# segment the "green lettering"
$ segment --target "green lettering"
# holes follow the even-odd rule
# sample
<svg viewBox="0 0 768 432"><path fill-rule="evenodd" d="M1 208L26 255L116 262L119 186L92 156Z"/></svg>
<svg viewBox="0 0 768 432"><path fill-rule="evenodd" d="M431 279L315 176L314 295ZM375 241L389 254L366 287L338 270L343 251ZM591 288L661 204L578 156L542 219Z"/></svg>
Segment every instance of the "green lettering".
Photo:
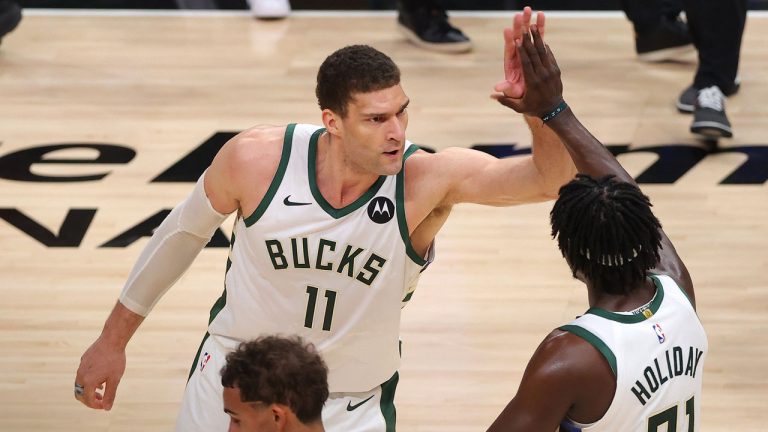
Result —
<svg viewBox="0 0 768 432"><path fill-rule="evenodd" d="M655 366L656 372L659 378L660 384L661 385L665 383L669 378L664 376L661 372L659 364L658 359L654 359Z"/></svg>
<svg viewBox="0 0 768 432"><path fill-rule="evenodd" d="M659 383L653 371L649 365L644 371L644 375L649 386L650 392L654 393L659 389Z"/></svg>
<svg viewBox="0 0 768 432"><path fill-rule="evenodd" d="M646 401L644 398L650 399L651 395L645 388L640 381L636 381L636 385L631 388L632 393L636 396L642 405L646 405Z"/></svg>
<svg viewBox="0 0 768 432"><path fill-rule="evenodd" d="M665 353L667 366L669 378L673 378L675 375L673 374L672 365L670 357L670 353L669 350L666 350Z"/></svg>
<svg viewBox="0 0 768 432"><path fill-rule="evenodd" d="M678 376L683 374L683 356L682 349L676 345L673 349L674 367L674 376Z"/></svg>
<svg viewBox="0 0 768 432"><path fill-rule="evenodd" d="M382 269L387 260L377 255L372 253L365 265L363 266L363 270L367 271L369 275L365 275L363 271L359 272L356 278L358 280L369 286L370 286L378 274ZM376 262L377 267L372 266Z"/></svg>
<svg viewBox="0 0 768 432"><path fill-rule="evenodd" d="M299 262L296 238L291 238L292 249L294 268L310 268L309 260L308 240L305 236L302 241L304 260L302 263Z"/></svg>
<svg viewBox="0 0 768 432"><path fill-rule="evenodd" d="M690 347L689 350L688 360L685 372L685 375L693 376L694 362L694 351L693 347Z"/></svg>
<svg viewBox="0 0 768 432"><path fill-rule="evenodd" d="M274 268L277 270L286 269L288 266L287 262L283 253L283 249L281 243L277 240L266 240L267 251L269 255Z"/></svg>
<svg viewBox="0 0 768 432"><path fill-rule="evenodd" d="M342 273L345 267L348 267L347 274L349 277L353 277L354 263L355 258L361 253L362 253L364 249L358 248L351 254L352 246L347 246L339 264L337 271L338 273Z"/></svg>
<svg viewBox="0 0 768 432"><path fill-rule="evenodd" d="M336 242L327 240L321 238L319 244L317 257L316 262L316 268L322 270L332 270L332 264L330 263L323 264L322 261L323 250L325 246L329 247L330 251L334 251L336 246Z"/></svg>
<svg viewBox="0 0 768 432"><path fill-rule="evenodd" d="M695 377L699 362L704 352L700 350L697 347L696 352L696 356L694 368L692 377L696 378Z"/></svg>

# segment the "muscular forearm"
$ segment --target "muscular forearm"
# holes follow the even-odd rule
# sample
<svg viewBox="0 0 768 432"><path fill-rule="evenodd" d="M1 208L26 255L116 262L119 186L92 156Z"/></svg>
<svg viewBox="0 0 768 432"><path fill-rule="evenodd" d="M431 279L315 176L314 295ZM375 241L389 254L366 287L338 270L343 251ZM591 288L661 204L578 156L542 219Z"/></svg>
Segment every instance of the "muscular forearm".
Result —
<svg viewBox="0 0 768 432"><path fill-rule="evenodd" d="M560 187L572 178L576 173L576 168L570 155L568 150L556 133L545 125L540 118L525 115L524 117L532 134L533 160L534 164L539 172L541 173L553 195L556 195Z"/></svg>
<svg viewBox="0 0 768 432"><path fill-rule="evenodd" d="M560 139L570 154L572 160L578 171L596 178L611 174L616 176L620 180L635 184L634 180L624 169L609 150L586 129L575 116L569 107L546 124Z"/></svg>
<svg viewBox="0 0 768 432"><path fill-rule="evenodd" d="M130 339L143 321L144 317L131 311L118 301L104 324L100 338L104 342L113 347L120 349L124 349Z"/></svg>

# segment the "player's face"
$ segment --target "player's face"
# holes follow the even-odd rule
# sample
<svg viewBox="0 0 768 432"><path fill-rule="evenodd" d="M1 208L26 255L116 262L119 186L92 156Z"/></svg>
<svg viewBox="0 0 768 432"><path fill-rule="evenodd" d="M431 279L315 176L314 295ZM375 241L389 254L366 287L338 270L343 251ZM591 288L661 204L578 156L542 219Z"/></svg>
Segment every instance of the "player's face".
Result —
<svg viewBox="0 0 768 432"><path fill-rule="evenodd" d="M409 101L400 84L389 88L367 93L357 93L349 103L347 109L347 116L341 120L341 128L342 138L345 142L346 154L349 162L359 170L366 173L373 173L377 175L392 175L399 172L402 166L402 160L405 141L405 133L408 122L407 106Z"/></svg>
<svg viewBox="0 0 768 432"><path fill-rule="evenodd" d="M229 432L269 432L278 431L278 424L269 406L261 403L242 402L239 388L234 388L224 387L223 395L224 403L224 410L230 417L230 421Z"/></svg>

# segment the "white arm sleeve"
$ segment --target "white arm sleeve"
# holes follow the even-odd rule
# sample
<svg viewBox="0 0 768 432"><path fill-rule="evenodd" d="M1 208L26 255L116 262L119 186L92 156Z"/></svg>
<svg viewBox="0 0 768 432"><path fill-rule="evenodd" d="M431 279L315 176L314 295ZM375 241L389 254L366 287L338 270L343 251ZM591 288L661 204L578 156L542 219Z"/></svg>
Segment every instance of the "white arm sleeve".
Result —
<svg viewBox="0 0 768 432"><path fill-rule="evenodd" d="M191 194L171 212L155 231L149 242L140 255L130 274L119 299L126 308L142 316L146 316L162 296L181 276L188 268L227 216L219 213L213 208L205 193L204 186L204 173L196 184Z"/></svg>

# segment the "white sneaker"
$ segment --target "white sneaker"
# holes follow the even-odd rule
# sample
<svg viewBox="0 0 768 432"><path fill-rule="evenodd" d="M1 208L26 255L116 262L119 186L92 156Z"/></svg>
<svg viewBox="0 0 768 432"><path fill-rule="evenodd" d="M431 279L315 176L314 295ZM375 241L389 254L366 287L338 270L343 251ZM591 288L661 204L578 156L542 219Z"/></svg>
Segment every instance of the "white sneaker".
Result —
<svg viewBox="0 0 768 432"><path fill-rule="evenodd" d="M248 0L252 12L255 17L261 19L280 19L288 17L291 11L291 8L289 0Z"/></svg>
<svg viewBox="0 0 768 432"><path fill-rule="evenodd" d="M731 125L726 115L724 101L725 97L721 90L716 86L712 86L698 91L697 97L694 109L694 119L689 131L711 139L715 139L723 137L728 138L733 136Z"/></svg>

